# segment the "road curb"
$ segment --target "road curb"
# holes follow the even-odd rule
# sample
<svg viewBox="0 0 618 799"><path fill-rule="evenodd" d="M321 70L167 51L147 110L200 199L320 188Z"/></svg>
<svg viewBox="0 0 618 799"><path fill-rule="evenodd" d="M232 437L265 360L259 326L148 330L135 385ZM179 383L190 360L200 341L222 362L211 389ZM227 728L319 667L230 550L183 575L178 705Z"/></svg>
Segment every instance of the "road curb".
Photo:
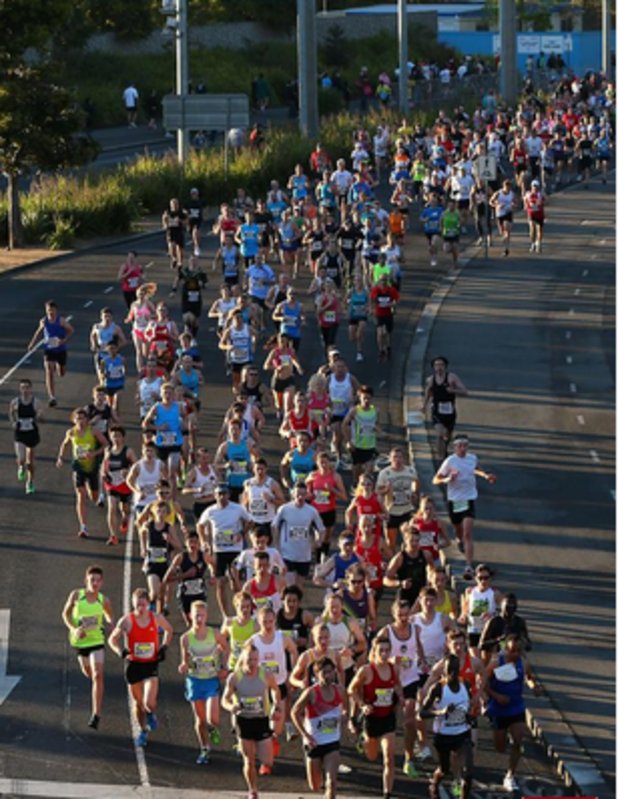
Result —
<svg viewBox="0 0 618 799"><path fill-rule="evenodd" d="M421 485L426 487L424 493L430 493L436 505L446 511L445 494L431 484L435 469L430 438L430 429L420 409L424 393L424 377L423 368L427 358L430 338L437 317L450 292L474 254L474 245L467 248L469 255L442 277L439 284L424 307L415 330L404 368L403 409L411 465L415 468ZM602 797L606 795L608 784L591 758L581 755L582 747L560 711L554 705L549 695L544 694L540 697L530 697L527 701L526 719L528 728L533 737L542 745L547 756L559 776L568 788L574 788L582 795ZM447 562L446 567L451 578L456 579L452 565Z"/></svg>

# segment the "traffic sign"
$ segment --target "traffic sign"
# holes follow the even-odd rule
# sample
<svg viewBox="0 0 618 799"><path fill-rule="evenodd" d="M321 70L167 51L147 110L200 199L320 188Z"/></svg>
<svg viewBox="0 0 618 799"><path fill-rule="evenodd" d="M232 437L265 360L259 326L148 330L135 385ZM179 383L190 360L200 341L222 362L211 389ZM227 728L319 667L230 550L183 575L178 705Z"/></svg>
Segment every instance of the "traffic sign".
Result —
<svg viewBox="0 0 618 799"><path fill-rule="evenodd" d="M167 95L162 99L164 128L169 129L226 131L234 127L245 128L250 124L249 99L246 94L191 94L187 95Z"/></svg>
<svg viewBox="0 0 618 799"><path fill-rule="evenodd" d="M478 179L490 181L495 181L497 177L497 159L495 155L480 155L474 162L474 169L475 175Z"/></svg>

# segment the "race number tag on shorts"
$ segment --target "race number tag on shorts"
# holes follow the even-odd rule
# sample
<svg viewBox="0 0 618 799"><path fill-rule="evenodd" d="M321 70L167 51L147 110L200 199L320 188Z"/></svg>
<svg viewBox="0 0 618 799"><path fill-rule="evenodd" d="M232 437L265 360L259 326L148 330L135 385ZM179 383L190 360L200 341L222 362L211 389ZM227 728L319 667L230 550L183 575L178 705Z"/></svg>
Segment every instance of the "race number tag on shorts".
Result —
<svg viewBox="0 0 618 799"><path fill-rule="evenodd" d="M221 548L225 548L233 546L235 534L233 530L224 530L216 533L216 542L217 546Z"/></svg>
<svg viewBox="0 0 618 799"><path fill-rule="evenodd" d="M161 446L167 447L170 446L174 446L176 443L176 433L173 431L161 431L160 436Z"/></svg>
<svg viewBox="0 0 618 799"><path fill-rule="evenodd" d="M375 688L376 699L374 705L377 707L390 707L393 703L393 688Z"/></svg>
<svg viewBox="0 0 618 799"><path fill-rule="evenodd" d="M216 676L215 658L212 656L195 656L193 659L196 672L203 678L208 678Z"/></svg>
<svg viewBox="0 0 618 799"><path fill-rule="evenodd" d="M155 563L167 563L167 548L163 547L150 547L149 550L149 558L150 562Z"/></svg>
<svg viewBox="0 0 618 799"><path fill-rule="evenodd" d="M453 513L461 513L467 511L469 508L469 501L453 501Z"/></svg>
<svg viewBox="0 0 618 799"><path fill-rule="evenodd" d="M204 589L204 585L203 580L198 578L184 581L183 586L185 594L190 595L195 595L202 594Z"/></svg>
<svg viewBox="0 0 618 799"><path fill-rule="evenodd" d="M19 428L21 432L30 432L34 430L34 418L20 418L18 420Z"/></svg>
<svg viewBox="0 0 618 799"><path fill-rule="evenodd" d="M145 660L146 659L153 659L155 652L155 644L147 642L136 642L134 645L134 649L133 653L136 658Z"/></svg>
<svg viewBox="0 0 618 799"><path fill-rule="evenodd" d="M438 413L442 415L452 415L454 411L453 404L452 402L438 402Z"/></svg>

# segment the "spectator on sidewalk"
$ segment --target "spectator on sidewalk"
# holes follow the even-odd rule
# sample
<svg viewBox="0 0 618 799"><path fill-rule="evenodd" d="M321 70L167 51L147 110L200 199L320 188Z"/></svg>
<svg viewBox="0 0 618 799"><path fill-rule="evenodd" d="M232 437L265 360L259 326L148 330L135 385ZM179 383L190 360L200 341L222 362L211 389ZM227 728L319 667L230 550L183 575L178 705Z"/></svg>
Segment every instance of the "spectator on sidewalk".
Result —
<svg viewBox="0 0 618 799"><path fill-rule="evenodd" d="M139 92L131 81L125 89L122 95L127 115L128 126L133 128L137 127L137 116L139 97Z"/></svg>

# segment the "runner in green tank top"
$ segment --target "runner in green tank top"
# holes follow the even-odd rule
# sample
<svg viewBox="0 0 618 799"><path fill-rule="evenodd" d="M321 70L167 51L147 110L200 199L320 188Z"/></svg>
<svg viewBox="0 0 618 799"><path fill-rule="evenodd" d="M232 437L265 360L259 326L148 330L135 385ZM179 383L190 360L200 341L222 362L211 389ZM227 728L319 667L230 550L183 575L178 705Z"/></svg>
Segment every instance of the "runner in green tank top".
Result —
<svg viewBox="0 0 618 799"><path fill-rule="evenodd" d="M185 675L185 697L191 704L194 717L194 725L200 748L196 763L200 765L208 764L211 744L218 745L221 739L219 730L220 716L219 697L221 680L227 677L227 664L229 653L229 644L227 638L221 633L207 626L208 612L206 601L196 600L191 605L191 627L180 639L181 662L178 669L180 674Z"/></svg>
<svg viewBox="0 0 618 799"><path fill-rule="evenodd" d="M100 720L104 689L104 671L105 623L114 624L111 601L100 592L103 582L103 570L97 566L89 566L85 574L85 588L75 590L70 593L62 613L63 622L69 631L69 639L72 647L76 650L81 671L91 682L91 716L87 726L97 730Z"/></svg>
<svg viewBox="0 0 618 799"><path fill-rule="evenodd" d="M229 661L229 668L233 671L236 667L243 647L247 642L258 630L258 625L252 616L253 608L252 598L247 592L239 591L233 598L234 607L237 615L225 619L221 628L221 633L228 640L230 650Z"/></svg>
<svg viewBox="0 0 618 799"><path fill-rule="evenodd" d="M379 431L378 420L378 412L372 401L374 393L372 387L363 384L358 391L358 404L350 409L343 423L344 435L352 454L353 472L353 479L356 483L363 473L370 473L373 469L373 465L377 452L377 436Z"/></svg>
<svg viewBox="0 0 618 799"><path fill-rule="evenodd" d="M441 220L444 252L451 254L453 261L453 266L457 267L458 263L458 244L461 232L461 222L459 213L456 208L456 204L454 199L449 199Z"/></svg>

